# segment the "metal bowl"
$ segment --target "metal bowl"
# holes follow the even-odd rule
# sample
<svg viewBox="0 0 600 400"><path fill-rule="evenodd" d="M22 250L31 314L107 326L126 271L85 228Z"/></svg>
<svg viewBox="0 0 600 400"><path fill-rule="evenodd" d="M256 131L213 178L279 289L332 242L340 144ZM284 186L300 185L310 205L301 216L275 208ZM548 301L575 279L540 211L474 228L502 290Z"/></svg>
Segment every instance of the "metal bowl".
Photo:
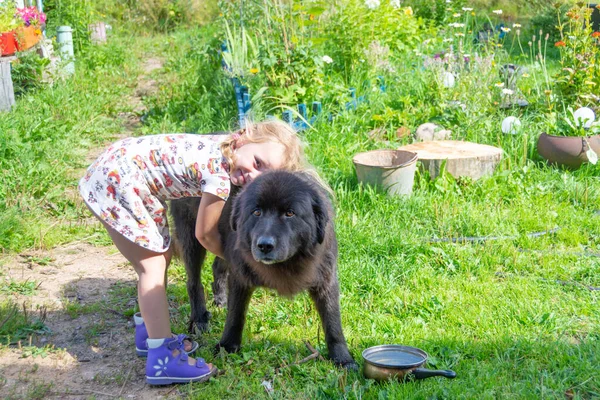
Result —
<svg viewBox="0 0 600 400"><path fill-rule="evenodd" d="M434 376L443 376L449 378L457 377L454 371L446 370L429 370L421 367L426 363L428 357L427 353L420 349L414 347L398 345L381 345L372 347L363 351L362 356L364 361L363 366L363 373L366 378L381 381L392 379L404 380L409 379L422 379Z"/></svg>

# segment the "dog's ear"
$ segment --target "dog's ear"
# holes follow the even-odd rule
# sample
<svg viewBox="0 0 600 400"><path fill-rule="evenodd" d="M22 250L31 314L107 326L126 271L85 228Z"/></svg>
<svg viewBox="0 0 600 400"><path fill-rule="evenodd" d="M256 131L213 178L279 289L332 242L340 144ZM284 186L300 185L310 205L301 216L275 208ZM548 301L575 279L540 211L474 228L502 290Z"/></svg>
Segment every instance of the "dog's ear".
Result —
<svg viewBox="0 0 600 400"><path fill-rule="evenodd" d="M317 240L319 244L322 244L325 238L326 228L329 221L329 218L326 206L322 197L316 194L312 198L312 207L316 222L316 226Z"/></svg>

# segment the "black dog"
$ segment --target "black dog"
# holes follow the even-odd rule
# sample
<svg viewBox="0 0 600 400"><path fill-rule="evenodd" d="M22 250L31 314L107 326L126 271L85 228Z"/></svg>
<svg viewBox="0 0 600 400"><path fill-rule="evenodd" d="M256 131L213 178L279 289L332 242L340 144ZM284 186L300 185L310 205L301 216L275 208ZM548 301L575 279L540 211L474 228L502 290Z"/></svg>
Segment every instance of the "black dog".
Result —
<svg viewBox="0 0 600 400"><path fill-rule="evenodd" d="M215 277L213 288L216 304L223 303L224 277L228 273L227 321L219 346L230 352L239 351L248 304L255 288L260 286L274 289L281 295L290 297L307 289L317 308L323 325L330 358L337 364L349 368L356 368L356 364L349 352L342 330L339 303L339 286L337 276L337 244L332 220L333 210L322 187L312 178L305 174L280 171L272 171L261 175L238 195L227 202L219 222L219 229L227 262L217 260L213 266ZM207 311L202 286L199 279L199 271L205 252L193 236L195 217L192 207L198 208L198 200L176 200L171 205L178 239L188 274L188 289L192 310L191 326L195 325L201 330L206 329L210 315ZM188 235L191 230L193 241Z"/></svg>

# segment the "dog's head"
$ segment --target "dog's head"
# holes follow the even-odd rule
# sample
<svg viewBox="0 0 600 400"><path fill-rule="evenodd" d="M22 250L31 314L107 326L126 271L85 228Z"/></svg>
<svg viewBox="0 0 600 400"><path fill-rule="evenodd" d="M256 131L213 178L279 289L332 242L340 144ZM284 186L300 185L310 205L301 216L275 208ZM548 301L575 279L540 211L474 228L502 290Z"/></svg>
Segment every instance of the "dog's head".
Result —
<svg viewBox="0 0 600 400"><path fill-rule="evenodd" d="M237 235L237 244L245 254L250 253L255 261L267 265L281 263L299 257L312 255L325 240L330 212L330 206L323 190L315 180L306 174L281 171L271 171L262 174L246 187L235 200L230 220L231 228Z"/></svg>

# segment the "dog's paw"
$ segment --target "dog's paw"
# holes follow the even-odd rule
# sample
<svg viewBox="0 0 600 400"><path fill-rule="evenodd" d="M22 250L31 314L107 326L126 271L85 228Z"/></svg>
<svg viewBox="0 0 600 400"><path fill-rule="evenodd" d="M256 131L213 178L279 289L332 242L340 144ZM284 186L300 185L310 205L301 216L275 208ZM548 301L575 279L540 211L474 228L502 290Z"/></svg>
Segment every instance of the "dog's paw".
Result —
<svg viewBox="0 0 600 400"><path fill-rule="evenodd" d="M215 295L214 298L214 304L218 307L222 308L226 308L227 304L227 296L224 294L220 295Z"/></svg>
<svg viewBox="0 0 600 400"><path fill-rule="evenodd" d="M358 371L358 364L353 360L349 360L351 361L339 362L341 363L336 363L336 365L349 371Z"/></svg>
<svg viewBox="0 0 600 400"><path fill-rule="evenodd" d="M214 353L215 355L220 353L221 349L225 350L228 353L237 353L240 349L240 345L235 345L223 343L219 343L215 346Z"/></svg>
<svg viewBox="0 0 600 400"><path fill-rule="evenodd" d="M195 335L199 335L208 332L210 328L209 324L209 320L210 320L212 316L210 312L206 311L202 317L198 321L190 320L188 326L188 333Z"/></svg>

